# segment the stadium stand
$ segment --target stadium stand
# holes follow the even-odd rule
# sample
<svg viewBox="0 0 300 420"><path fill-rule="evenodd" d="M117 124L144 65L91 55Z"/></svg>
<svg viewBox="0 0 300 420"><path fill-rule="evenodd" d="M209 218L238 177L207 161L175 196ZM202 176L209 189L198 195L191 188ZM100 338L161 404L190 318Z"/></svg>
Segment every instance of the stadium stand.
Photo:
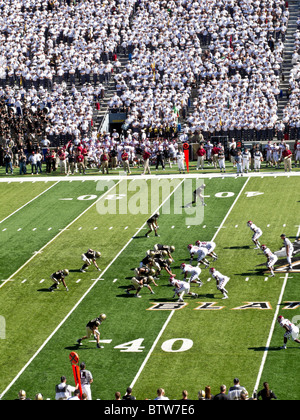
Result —
<svg viewBox="0 0 300 420"><path fill-rule="evenodd" d="M111 137L113 125L103 125L110 115L117 114L123 123L121 131L123 142L142 141L159 137L168 141L188 139L192 142L217 138L234 139L239 142L262 142L296 139L300 133L298 118L299 28L297 2L281 0L197 0L162 1L152 0L121 0L105 1L95 0L85 1L57 0L45 2L38 0L0 0L0 107L1 111L0 137L5 147L12 144L17 148L37 148L46 136L53 147L63 147L70 141L85 142L97 162L105 148L113 146L116 139Z"/></svg>

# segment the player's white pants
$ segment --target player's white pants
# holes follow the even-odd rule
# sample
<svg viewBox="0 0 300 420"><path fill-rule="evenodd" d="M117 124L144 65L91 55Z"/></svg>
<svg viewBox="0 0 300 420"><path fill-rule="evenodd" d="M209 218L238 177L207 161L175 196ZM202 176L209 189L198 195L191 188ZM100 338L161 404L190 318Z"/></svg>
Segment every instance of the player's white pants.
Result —
<svg viewBox="0 0 300 420"><path fill-rule="evenodd" d="M87 396L87 400L92 400L91 389L91 388L90 384L85 384L87 385L82 385L82 393L85 393Z"/></svg>
<svg viewBox="0 0 300 420"><path fill-rule="evenodd" d="M295 248L290 247L289 252L288 254L287 252L287 260L290 266L292 264L292 260L294 249Z"/></svg>
<svg viewBox="0 0 300 420"><path fill-rule="evenodd" d="M226 169L225 164L225 159L219 159L219 167L222 171L222 169Z"/></svg>
<svg viewBox="0 0 300 420"><path fill-rule="evenodd" d="M261 229L259 229L253 234L252 239L253 241L257 241L262 235L262 233L263 233Z"/></svg>
<svg viewBox="0 0 300 420"><path fill-rule="evenodd" d="M179 296L180 300L183 300L183 297L185 294L190 292L190 284L188 283L184 284L180 287L180 288L176 290L176 292Z"/></svg>
<svg viewBox="0 0 300 420"><path fill-rule="evenodd" d="M300 152L297 152L295 158L295 162L296 164L298 160L300 165Z"/></svg>
<svg viewBox="0 0 300 420"><path fill-rule="evenodd" d="M256 170L260 170L261 168L261 159L255 159L254 162L254 169Z"/></svg>
<svg viewBox="0 0 300 420"><path fill-rule="evenodd" d="M178 159L178 168L180 171L184 171L185 170L184 161L180 159L179 161Z"/></svg>
<svg viewBox="0 0 300 420"><path fill-rule="evenodd" d="M191 272L191 276L189 280L189 282L195 281L196 280L200 280L199 277L201 273L201 269L199 267L195 267L193 271Z"/></svg>
<svg viewBox="0 0 300 420"><path fill-rule="evenodd" d="M222 280L219 281L218 288L220 290L224 290L226 285L227 285L228 281L229 283L230 278L225 276Z"/></svg>
<svg viewBox="0 0 300 420"><path fill-rule="evenodd" d="M242 163L242 168L243 172L246 171L250 170L249 169L249 160L243 160Z"/></svg>
<svg viewBox="0 0 300 420"><path fill-rule="evenodd" d="M82 253L81 258L87 265L91 265L91 261L86 257L87 256L83 254Z"/></svg>
<svg viewBox="0 0 300 420"><path fill-rule="evenodd" d="M267 267L270 268L272 268L278 260L278 258L279 257L275 256L271 258L270 258L267 263Z"/></svg>

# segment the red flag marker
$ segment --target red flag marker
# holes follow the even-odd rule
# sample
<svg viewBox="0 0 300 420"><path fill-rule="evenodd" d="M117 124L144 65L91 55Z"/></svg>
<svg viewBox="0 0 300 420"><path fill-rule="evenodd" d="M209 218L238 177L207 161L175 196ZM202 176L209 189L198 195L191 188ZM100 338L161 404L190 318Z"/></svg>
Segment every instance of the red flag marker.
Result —
<svg viewBox="0 0 300 420"><path fill-rule="evenodd" d="M82 388L81 383L80 370L78 365L79 359L79 357L77 353L75 352L71 352L69 356L70 361L72 365L72 367L75 383L76 386L79 385L80 396L80 400L82 397Z"/></svg>
<svg viewBox="0 0 300 420"><path fill-rule="evenodd" d="M189 145L188 143L184 143L183 145L183 149L184 151L186 164L187 168L187 172L189 172Z"/></svg>

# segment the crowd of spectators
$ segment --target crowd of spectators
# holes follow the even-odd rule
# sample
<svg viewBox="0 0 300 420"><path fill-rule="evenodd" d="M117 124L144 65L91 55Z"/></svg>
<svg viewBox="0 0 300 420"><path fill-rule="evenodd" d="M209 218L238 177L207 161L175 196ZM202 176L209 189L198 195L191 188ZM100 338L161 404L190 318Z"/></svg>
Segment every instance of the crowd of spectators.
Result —
<svg viewBox="0 0 300 420"><path fill-rule="evenodd" d="M227 391L226 385L221 385L218 394L213 395L210 386L207 386L203 389L199 390L197 394L191 398L187 390L183 390L178 401L215 400L277 400L275 393L271 390L268 382L264 382L261 390L250 395L245 387L241 385L238 378L234 378L232 386L231 385ZM60 400L87 400L92 399L92 396L87 396L89 393L83 393L81 398L78 384L75 386L69 385L65 376L63 376L60 383L56 387L55 399ZM128 387L123 395L117 390L111 400L120 401L134 401L138 399L133 393L132 387ZM155 395L150 398L146 398L146 400L161 401L166 401L170 400L166 393L164 388L158 388ZM18 396L17 400L30 400L24 390L20 390ZM35 395L34 400L44 400L43 394L39 393Z"/></svg>
<svg viewBox="0 0 300 420"><path fill-rule="evenodd" d="M105 95L105 86L112 78L115 83L116 93L109 102L111 110L125 110L127 115L125 126L141 134L143 129L149 138L162 133L169 138L177 134L179 121L187 118L189 135L201 131L205 139L213 135L227 135L238 140L273 140L274 135L282 136L296 114L286 112L284 121L278 121L277 112L285 35L289 18L288 4L283 0L206 0L160 0L89 0L89 8L84 1L58 0L50 1L0 0L0 98L5 104L6 117L1 124L0 137L19 135L16 140L24 143L31 133L31 126L26 126L28 113L37 119L35 135L47 135L51 141L67 142L70 138L81 138L92 130L94 105ZM117 54L126 54L129 60L122 70ZM43 125L37 124L41 113L43 118Z"/></svg>

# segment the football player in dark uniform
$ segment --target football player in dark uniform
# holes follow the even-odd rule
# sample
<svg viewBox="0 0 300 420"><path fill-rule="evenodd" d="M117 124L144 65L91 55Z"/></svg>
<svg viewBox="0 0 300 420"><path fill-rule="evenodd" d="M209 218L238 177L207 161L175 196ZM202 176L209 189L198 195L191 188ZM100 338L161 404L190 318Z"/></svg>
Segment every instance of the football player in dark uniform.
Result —
<svg viewBox="0 0 300 420"><path fill-rule="evenodd" d="M68 290L68 288L65 282L65 277L69 275L69 271L66 269L55 272L51 275L51 279L54 280L54 284L48 289L51 293L52 292L57 289L59 284L62 283L66 289L67 292Z"/></svg>
<svg viewBox="0 0 300 420"><path fill-rule="evenodd" d="M97 342L97 348L103 349L102 348L104 347L100 345L100 333L98 328L106 318L106 314L100 314L100 316L96 318L89 321L86 326L86 335L76 341L78 345L82 345L82 340L88 339L93 335Z"/></svg>
<svg viewBox="0 0 300 420"><path fill-rule="evenodd" d="M145 237L149 237L149 233L151 233L154 229L155 235L155 236L159 236L157 232L158 227L158 223L159 213L155 213L154 215L150 217L147 221L147 224L149 228L148 232L145 235Z"/></svg>
<svg viewBox="0 0 300 420"><path fill-rule="evenodd" d="M151 294L155 294L151 287L150 284L154 283L153 284L156 286L158 286L155 282L154 278L151 276L145 276L143 277L133 277L131 281L132 285L127 288L126 293L130 295L130 291L135 290L136 292L134 296L134 297L138 298L142 298L139 294L143 287L147 287Z"/></svg>
<svg viewBox="0 0 300 420"><path fill-rule="evenodd" d="M82 254L81 259L85 262L80 270L81 272L85 273L87 268L93 263L97 270L100 271L102 270L98 267L96 260L100 258L101 257L101 253L100 252L89 249L86 253Z"/></svg>
<svg viewBox="0 0 300 420"><path fill-rule="evenodd" d="M160 244L156 244L155 246L154 244L154 251L166 251L169 258L173 260L173 258L171 254L175 251L175 247L173 246L164 245Z"/></svg>
<svg viewBox="0 0 300 420"><path fill-rule="evenodd" d="M170 266L173 261L172 259L168 258L169 259L164 259L162 255L157 255L154 257L154 261L159 268L158 269L156 273L156 276L158 276L161 272L164 268L169 275L170 276L174 276L171 270ZM167 251L163 251L161 252L165 252Z"/></svg>

